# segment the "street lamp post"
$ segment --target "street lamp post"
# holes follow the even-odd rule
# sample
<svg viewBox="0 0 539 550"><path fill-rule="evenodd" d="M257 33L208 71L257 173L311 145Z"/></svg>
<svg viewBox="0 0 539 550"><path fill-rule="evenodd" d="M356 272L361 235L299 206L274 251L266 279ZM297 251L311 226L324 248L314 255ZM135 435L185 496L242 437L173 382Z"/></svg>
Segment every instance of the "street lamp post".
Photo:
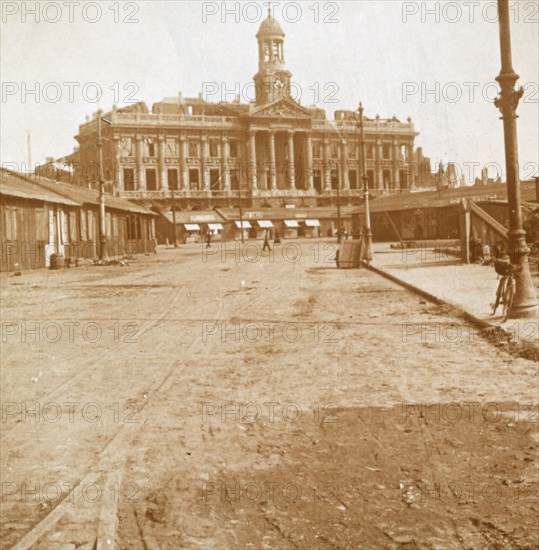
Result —
<svg viewBox="0 0 539 550"><path fill-rule="evenodd" d="M338 236L338 243L340 244L344 237L344 232L342 229L341 213L340 202L340 179L338 176L337 181L336 196L337 214ZM345 143L346 143L344 139L342 139L342 146L343 144L342 150L344 150Z"/></svg>
<svg viewBox="0 0 539 550"><path fill-rule="evenodd" d="M369 194L368 179L366 171L365 152L364 127L363 113L364 109L361 102L360 102L358 110L359 118L360 140L361 160L362 177L364 193L365 217L365 259L368 266L373 257L371 224L369 202Z"/></svg>
<svg viewBox="0 0 539 550"><path fill-rule="evenodd" d="M238 185L239 205L240 227L240 233L241 243L244 244L244 237L243 216L242 204L241 185L241 177L238 183Z"/></svg>
<svg viewBox="0 0 539 550"><path fill-rule="evenodd" d="M517 138L516 111L519 101L523 94L523 88L515 89L515 84L519 78L512 67L511 39L508 0L498 0L499 29L500 35L501 63L501 71L496 79L502 89L500 95L494 102L496 107L501 111L503 120L507 182L507 190L509 214L509 254L514 265L518 266L515 274L516 288L513 304L509 313L509 318L531 318L537 316L537 303L529 270L528 257L529 250L526 243L522 222L520 191L518 148Z"/></svg>
<svg viewBox="0 0 539 550"><path fill-rule="evenodd" d="M173 181L173 185L171 186L172 208L173 235L174 233L173 243L175 248L178 248L177 232L176 221L175 195L174 191L174 187L175 183Z"/></svg>
<svg viewBox="0 0 539 550"><path fill-rule="evenodd" d="M99 193L100 215L100 261L108 261L108 247L106 231L105 195L105 183L103 175L103 150L101 124L101 113L99 110L98 115L98 139L97 144L99 156Z"/></svg>

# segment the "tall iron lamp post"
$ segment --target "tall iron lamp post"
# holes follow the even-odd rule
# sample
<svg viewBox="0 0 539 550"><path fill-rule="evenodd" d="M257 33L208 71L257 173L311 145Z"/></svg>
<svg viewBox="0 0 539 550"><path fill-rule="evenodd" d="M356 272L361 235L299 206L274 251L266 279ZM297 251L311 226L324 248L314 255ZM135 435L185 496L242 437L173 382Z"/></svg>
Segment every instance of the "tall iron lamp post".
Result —
<svg viewBox="0 0 539 550"><path fill-rule="evenodd" d="M362 177L364 194L365 216L365 259L368 266L373 258L372 238L369 201L369 192L368 179L366 171L365 152L364 127L363 113L364 111L361 101L358 108L358 116L359 114L358 124L360 132L361 172L362 170Z"/></svg>
<svg viewBox="0 0 539 550"><path fill-rule="evenodd" d="M101 116L102 112L98 110L98 126L97 145L99 156L99 191L100 213L100 261L108 261L108 246L106 230L105 196L105 183L103 175L104 170L103 159L103 149L101 125L102 118ZM107 120L106 122L110 124Z"/></svg>
<svg viewBox="0 0 539 550"><path fill-rule="evenodd" d="M516 113L519 101L524 92L523 88L515 89L515 84L519 78L512 67L512 60L510 26L508 0L498 0L498 6L501 58L501 71L496 79L501 88L501 93L494 103L497 108L501 111L503 119L509 217L509 253L512 263L519 267L515 273L516 291L512 307L509 313L509 318L531 318L537 316L537 301L534 291L529 269L528 258L529 250L526 244L522 221L520 190Z"/></svg>

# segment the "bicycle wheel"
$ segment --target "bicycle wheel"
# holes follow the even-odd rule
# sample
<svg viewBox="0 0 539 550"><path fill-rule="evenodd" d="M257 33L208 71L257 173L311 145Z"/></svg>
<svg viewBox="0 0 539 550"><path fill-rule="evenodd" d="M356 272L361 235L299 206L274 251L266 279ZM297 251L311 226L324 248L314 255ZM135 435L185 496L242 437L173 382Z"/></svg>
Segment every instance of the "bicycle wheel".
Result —
<svg viewBox="0 0 539 550"><path fill-rule="evenodd" d="M514 278L511 278L506 285L506 288L504 293L503 304L503 311L502 322L505 322L507 319L512 306L515 292L515 282Z"/></svg>
<svg viewBox="0 0 539 550"><path fill-rule="evenodd" d="M506 277L502 277L499 282L498 287L496 293L495 303L494 303L492 311L492 315L495 315L497 309L500 303L503 303L503 296L505 291L506 281Z"/></svg>

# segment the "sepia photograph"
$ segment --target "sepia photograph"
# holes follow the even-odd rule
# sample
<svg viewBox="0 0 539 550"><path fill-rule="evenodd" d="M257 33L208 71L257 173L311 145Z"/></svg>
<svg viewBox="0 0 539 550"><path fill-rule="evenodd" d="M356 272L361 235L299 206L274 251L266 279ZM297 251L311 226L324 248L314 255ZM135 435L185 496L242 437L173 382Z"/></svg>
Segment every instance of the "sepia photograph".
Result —
<svg viewBox="0 0 539 550"><path fill-rule="evenodd" d="M539 0L218 0L0 0L0 409L0 549L11 550L539 550Z"/></svg>

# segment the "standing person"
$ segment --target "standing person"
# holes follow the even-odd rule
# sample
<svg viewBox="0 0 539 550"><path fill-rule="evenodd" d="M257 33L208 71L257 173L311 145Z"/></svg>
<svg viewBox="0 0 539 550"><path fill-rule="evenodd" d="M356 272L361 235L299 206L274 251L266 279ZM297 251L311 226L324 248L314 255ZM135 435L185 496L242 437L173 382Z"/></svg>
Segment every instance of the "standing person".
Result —
<svg viewBox="0 0 539 550"><path fill-rule="evenodd" d="M274 236L274 245L281 244L280 234L279 233L278 229L275 229Z"/></svg>
<svg viewBox="0 0 539 550"><path fill-rule="evenodd" d="M263 253L266 248L267 248L270 253L271 251L271 250L269 242L269 231L266 229L264 233L264 239L262 251Z"/></svg>
<svg viewBox="0 0 539 550"><path fill-rule="evenodd" d="M211 242L212 238L211 234L211 230L208 230L207 234L206 232L206 249L211 248Z"/></svg>

